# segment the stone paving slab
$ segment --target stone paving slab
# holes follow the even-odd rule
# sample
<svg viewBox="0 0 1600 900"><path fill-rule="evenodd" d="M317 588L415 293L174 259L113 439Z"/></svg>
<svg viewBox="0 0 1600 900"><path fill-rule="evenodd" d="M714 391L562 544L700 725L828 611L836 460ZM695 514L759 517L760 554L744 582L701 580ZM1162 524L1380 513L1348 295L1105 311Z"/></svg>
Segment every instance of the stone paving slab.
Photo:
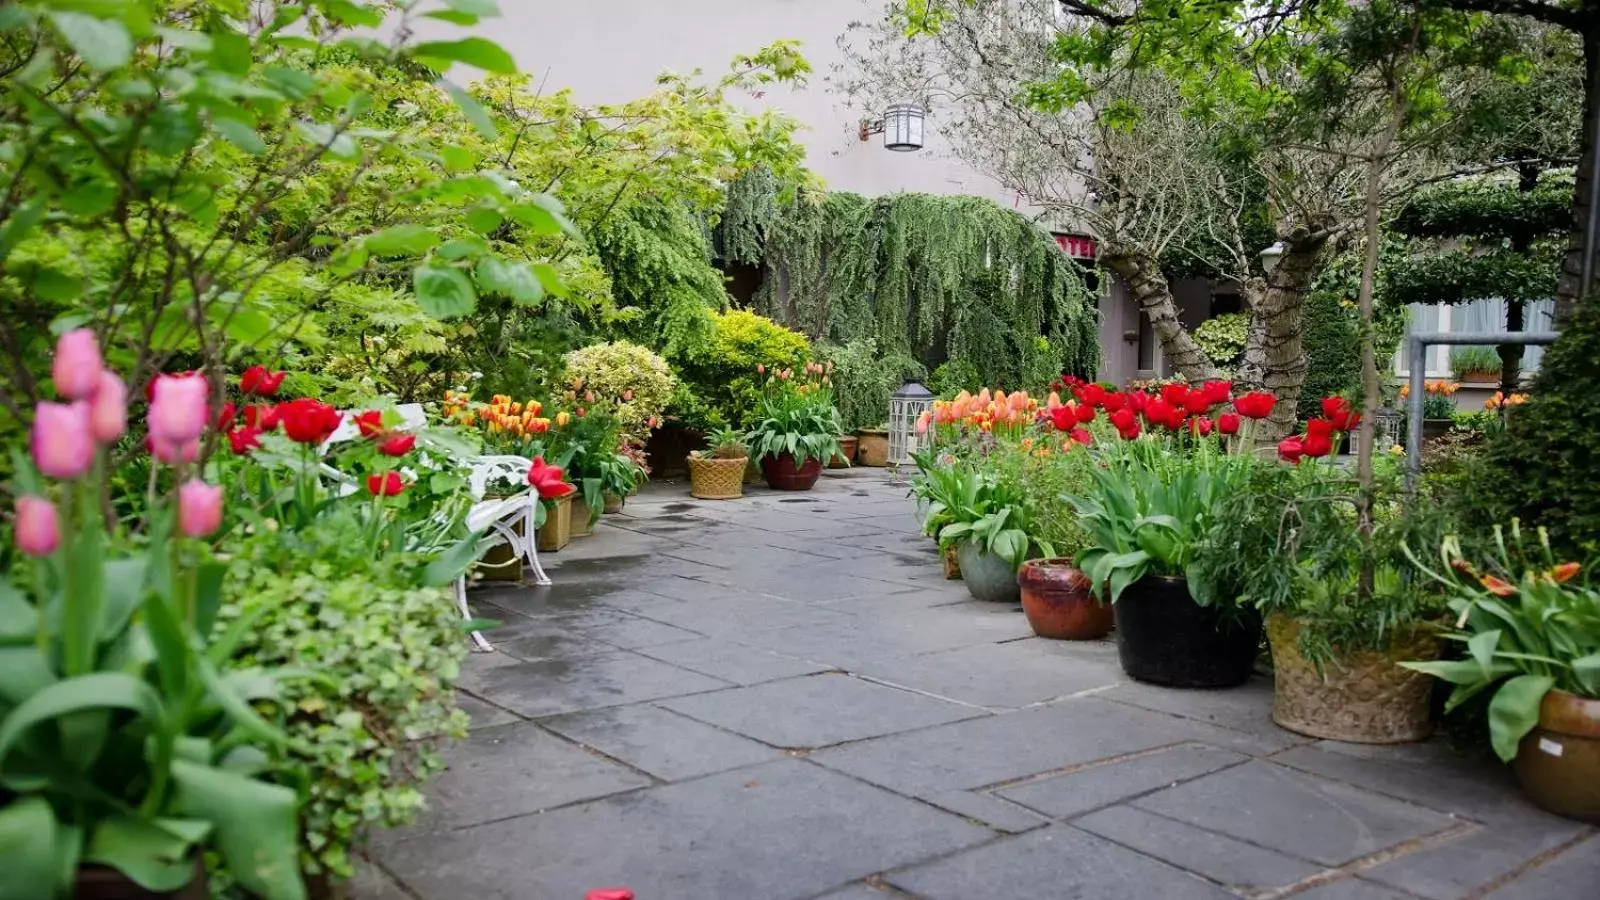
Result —
<svg viewBox="0 0 1600 900"><path fill-rule="evenodd" d="M729 683L627 651L611 650L586 656L495 665L491 668L463 672L461 684L464 689L528 719L728 688Z"/></svg>
<svg viewBox="0 0 1600 900"><path fill-rule="evenodd" d="M540 724L548 729L662 780L672 781L692 778L779 758L782 754L777 750L652 705L641 704L544 719Z"/></svg>
<svg viewBox="0 0 1600 900"><path fill-rule="evenodd" d="M994 833L956 817L797 760L779 761L465 830L400 842L384 850L383 861L406 885L424 897L457 900L568 900L601 885L626 884L647 900L805 900L880 871L943 856L990 839Z"/></svg>
<svg viewBox="0 0 1600 900"><path fill-rule="evenodd" d="M1247 756L1230 751L1192 744L1178 746L1152 753L1024 783L997 792L1000 796L1053 818L1064 819L1172 786L1248 760Z"/></svg>
<svg viewBox="0 0 1600 900"><path fill-rule="evenodd" d="M1371 883L1354 878L1347 878L1324 884L1295 895L1296 900L1411 900L1404 895Z"/></svg>
<svg viewBox="0 0 1600 900"><path fill-rule="evenodd" d="M1037 897L1064 900L1232 900L1236 896L1190 874L1069 826L1055 826L996 842L887 877L892 886L929 900L977 900L981 898Z"/></svg>
<svg viewBox="0 0 1600 900"><path fill-rule="evenodd" d="M1135 807L1324 865L1339 866L1412 840L1452 829L1460 823L1444 814L1265 762L1253 761L1145 797L1132 803Z"/></svg>
<svg viewBox="0 0 1600 900"><path fill-rule="evenodd" d="M830 670L826 666L786 656L771 651L712 638L658 646L642 649L641 654L690 670L742 686L824 672Z"/></svg>
<svg viewBox="0 0 1600 900"><path fill-rule="evenodd" d="M824 626L847 627L855 622L853 618L841 612L792 601L755 596L748 596L736 599L706 599L663 602L637 608L637 613L644 617L680 628L712 636L749 642L756 633L788 628L812 629ZM771 648L786 653L784 642L780 640Z"/></svg>
<svg viewBox="0 0 1600 900"><path fill-rule="evenodd" d="M1323 867L1129 806L1113 806L1074 820L1073 825L1144 854L1205 877L1233 890L1256 892L1292 885L1320 872Z"/></svg>
<svg viewBox="0 0 1600 900"><path fill-rule="evenodd" d="M1102 689L1119 683L1124 677L1115 664L1101 660L1065 660L1042 651L1035 640L1024 640L1007 643L987 643L858 666L854 671L877 680L992 709L1013 709L1055 700L1089 690Z"/></svg>
<svg viewBox="0 0 1600 900"><path fill-rule="evenodd" d="M1589 839L1531 870L1519 879L1495 890L1487 895L1488 900L1547 900L1588 898L1600 894L1600 835Z"/></svg>
<svg viewBox="0 0 1600 900"><path fill-rule="evenodd" d="M982 715L981 710L911 693L837 673L824 673L661 702L663 707L777 747L790 748L816 748L927 727Z"/></svg>

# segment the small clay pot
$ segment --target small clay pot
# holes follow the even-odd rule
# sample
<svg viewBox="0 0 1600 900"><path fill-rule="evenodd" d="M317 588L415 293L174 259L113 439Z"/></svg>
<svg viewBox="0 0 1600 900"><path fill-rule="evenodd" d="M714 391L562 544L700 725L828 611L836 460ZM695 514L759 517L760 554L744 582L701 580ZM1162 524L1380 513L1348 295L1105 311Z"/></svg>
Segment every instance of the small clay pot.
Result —
<svg viewBox="0 0 1600 900"><path fill-rule="evenodd" d="M973 598L981 601L1014 604L1019 602L1020 590L1012 564L1000 556L990 553L979 544L971 541L961 541L957 546L957 554L962 578Z"/></svg>
<svg viewBox="0 0 1600 900"><path fill-rule="evenodd" d="M858 460L860 465L870 467L886 467L888 463L888 432L881 429L861 429L857 431L858 443Z"/></svg>
<svg viewBox="0 0 1600 900"><path fill-rule="evenodd" d="M840 436L838 440L841 451L829 461L828 468L847 468L855 461L858 445L858 439L852 435Z"/></svg>
<svg viewBox="0 0 1600 900"><path fill-rule="evenodd" d="M796 466L794 454L784 453L765 456L761 461L762 472L769 487L776 490L797 491L807 491L812 489L821 474L823 462L820 458L814 457L808 458L804 464Z"/></svg>
<svg viewBox="0 0 1600 900"><path fill-rule="evenodd" d="M1036 635L1044 638L1064 640L1092 640L1101 638L1110 632L1114 622L1114 611L1111 605L1099 602L1092 594L1092 582L1066 558L1049 558L1025 561L1017 575L1023 609Z"/></svg>
<svg viewBox="0 0 1600 900"><path fill-rule="evenodd" d="M1600 700L1587 699L1559 690L1550 690L1542 700L1538 724L1521 742L1513 766L1525 792L1538 805L1556 814L1585 822L1600 823Z"/></svg>

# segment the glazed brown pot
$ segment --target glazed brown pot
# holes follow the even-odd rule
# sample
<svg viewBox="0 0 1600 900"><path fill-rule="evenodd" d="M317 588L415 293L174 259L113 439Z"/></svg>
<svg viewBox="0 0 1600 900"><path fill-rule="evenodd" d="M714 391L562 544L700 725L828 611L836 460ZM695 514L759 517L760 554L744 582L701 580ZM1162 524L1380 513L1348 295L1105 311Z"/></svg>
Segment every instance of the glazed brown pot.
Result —
<svg viewBox="0 0 1600 900"><path fill-rule="evenodd" d="M846 435L837 439L841 450L829 463L829 468L847 468L854 462L856 455L858 442L856 437L852 435Z"/></svg>
<svg viewBox="0 0 1600 900"><path fill-rule="evenodd" d="M1319 667L1300 651L1301 622L1280 613L1272 613L1265 621L1274 664L1275 692L1273 722L1288 730L1317 738L1357 743L1386 744L1420 741L1431 735L1430 700L1433 680L1427 675L1401 667L1397 661L1437 659L1440 645L1433 632L1423 627L1398 628L1386 652L1365 651L1343 654Z"/></svg>
<svg viewBox="0 0 1600 900"><path fill-rule="evenodd" d="M794 455L786 452L780 454L764 456L761 461L762 472L769 487L776 490L797 491L810 491L820 476L822 469L822 459L815 457L808 458L804 464L796 466Z"/></svg>
<svg viewBox="0 0 1600 900"><path fill-rule="evenodd" d="M870 467L886 467L888 463L888 432L880 429L861 429L857 431L858 443L858 460L860 465Z"/></svg>
<svg viewBox="0 0 1600 900"><path fill-rule="evenodd" d="M1600 700L1585 699L1559 690L1550 690L1542 700L1538 724L1521 742L1513 767L1525 791L1534 802L1553 813L1582 821L1600 823Z"/></svg>
<svg viewBox="0 0 1600 900"><path fill-rule="evenodd" d="M194 878L185 886L174 892L152 892L138 885L118 870L103 866L89 865L79 868L76 873L73 894L74 900L208 900L210 895L202 864L196 861Z"/></svg>
<svg viewBox="0 0 1600 900"><path fill-rule="evenodd" d="M1090 640L1102 638L1111 631L1114 621L1114 611L1111 605L1101 603L1091 594L1092 582L1066 558L1032 559L1023 563L1017 577L1021 592L1021 605L1030 625L1039 637L1060 640Z"/></svg>

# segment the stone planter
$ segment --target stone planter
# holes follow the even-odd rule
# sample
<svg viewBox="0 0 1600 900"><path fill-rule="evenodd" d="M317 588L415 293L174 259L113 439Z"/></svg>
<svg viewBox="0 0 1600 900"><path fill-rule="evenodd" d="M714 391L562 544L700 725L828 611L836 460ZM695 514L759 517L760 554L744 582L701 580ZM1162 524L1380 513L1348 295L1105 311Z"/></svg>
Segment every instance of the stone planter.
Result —
<svg viewBox="0 0 1600 900"><path fill-rule="evenodd" d="M941 554L942 571L946 580L956 580L962 578L959 560L955 545L942 549Z"/></svg>
<svg viewBox="0 0 1600 900"><path fill-rule="evenodd" d="M1256 657L1262 629L1261 617L1252 609L1202 607L1193 601L1183 577L1147 576L1127 587L1114 606L1119 658L1125 673L1136 680L1169 687L1216 688L1237 686L1248 679Z"/></svg>
<svg viewBox="0 0 1600 900"><path fill-rule="evenodd" d="M1064 640L1092 640L1101 638L1110 632L1114 623L1114 610L1110 604L1103 604L1092 595L1092 582L1066 558L1031 560L1024 562L1017 576L1023 610L1036 635L1044 638Z"/></svg>
<svg viewBox="0 0 1600 900"><path fill-rule="evenodd" d="M978 544L970 541L960 541L956 546L961 575L972 597L981 601L1014 604L1020 602L1020 592L1014 567L1005 559L989 552Z"/></svg>
<svg viewBox="0 0 1600 900"><path fill-rule="evenodd" d="M794 491L810 491L821 475L823 462L820 458L809 458L802 464L797 465L793 454L786 453L764 456L760 463L763 475L769 487L775 490Z"/></svg>
<svg viewBox="0 0 1600 900"><path fill-rule="evenodd" d="M546 510L546 519L544 525L540 527L536 535L536 547L541 552L557 552L569 544L572 537L573 495L569 495L553 502Z"/></svg>
<svg viewBox="0 0 1600 900"><path fill-rule="evenodd" d="M742 497L742 487L746 480L745 476L749 462L748 458L720 458L702 457L697 450L687 457L690 476L691 496L701 499L734 499Z"/></svg>
<svg viewBox="0 0 1600 900"><path fill-rule="evenodd" d="M853 434L839 437L840 452L829 461L828 468L848 468L855 459L858 447L858 440Z"/></svg>
<svg viewBox="0 0 1600 900"><path fill-rule="evenodd" d="M1593 823L1600 823L1600 700L1585 699L1559 690L1552 690L1543 697L1538 724L1521 742L1512 765L1524 790L1536 804L1558 815Z"/></svg>
<svg viewBox="0 0 1600 900"><path fill-rule="evenodd" d="M857 431L858 445L857 458L860 465L870 467L886 467L888 463L888 434L886 430L864 428Z"/></svg>
<svg viewBox="0 0 1600 900"><path fill-rule="evenodd" d="M1265 621L1275 669L1274 722L1287 730L1318 738L1367 744L1390 744L1424 740L1431 734L1430 703L1433 681L1428 676L1399 666L1396 661L1437 659L1439 652L1438 639L1427 629L1414 627L1397 631L1386 654L1370 651L1351 653L1325 663L1321 670L1300 651L1301 623L1290 617L1276 612Z"/></svg>

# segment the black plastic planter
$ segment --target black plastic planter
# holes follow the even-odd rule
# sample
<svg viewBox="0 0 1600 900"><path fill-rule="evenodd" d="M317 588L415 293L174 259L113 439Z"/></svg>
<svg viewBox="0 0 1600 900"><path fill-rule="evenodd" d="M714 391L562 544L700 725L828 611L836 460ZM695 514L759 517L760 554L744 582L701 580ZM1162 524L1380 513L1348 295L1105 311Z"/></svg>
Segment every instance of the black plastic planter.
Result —
<svg viewBox="0 0 1600 900"><path fill-rule="evenodd" d="M1259 648L1262 623L1257 611L1201 607L1194 602L1183 578L1148 576L1127 587L1114 606L1118 651L1123 670L1136 680L1169 687L1194 688L1219 688L1240 685L1249 677Z"/></svg>

